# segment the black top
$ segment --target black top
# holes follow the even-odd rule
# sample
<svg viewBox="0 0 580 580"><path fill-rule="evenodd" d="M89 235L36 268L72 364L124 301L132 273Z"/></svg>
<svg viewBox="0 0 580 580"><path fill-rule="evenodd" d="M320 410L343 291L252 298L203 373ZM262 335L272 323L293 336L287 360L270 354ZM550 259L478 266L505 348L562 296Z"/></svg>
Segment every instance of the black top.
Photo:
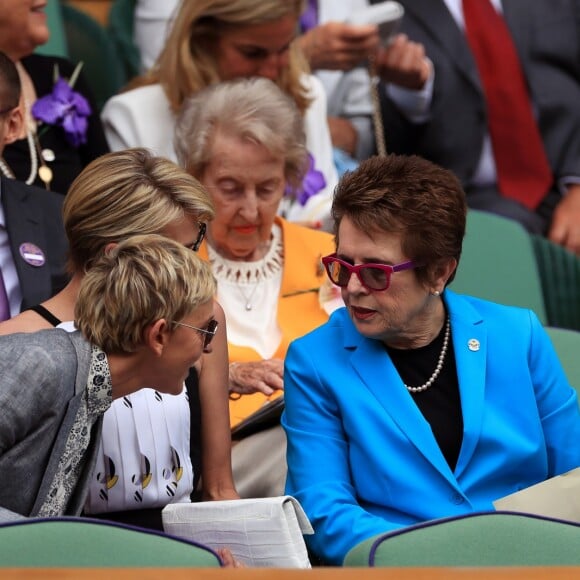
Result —
<svg viewBox="0 0 580 580"><path fill-rule="evenodd" d="M93 113L89 118L86 144L76 148L69 144L61 127L38 125L38 135L41 149L49 149L54 152L55 160L45 162L52 169L53 175L51 190L65 195L73 180L88 163L109 150L95 102L88 85L81 71L73 89L89 100ZM52 92L54 84L54 68L57 63L61 77L70 78L75 68L72 62L58 57L34 54L22 59L22 64L32 79L38 99ZM3 156L18 180L25 181L29 176L31 165L29 147L27 139L21 139L5 147ZM33 184L45 188L44 184L37 175Z"/></svg>
<svg viewBox="0 0 580 580"><path fill-rule="evenodd" d="M436 440L451 470L455 469L462 442L463 432L463 423L461 405L452 338L450 335L447 352L441 372L433 384L425 391L411 394L419 409L430 425ZM438 336L429 344L421 348L404 350L385 347L402 380L405 384L414 387L424 384L431 376L436 368L443 344L445 331L445 324Z"/></svg>
<svg viewBox="0 0 580 580"><path fill-rule="evenodd" d="M42 305L38 304L27 309L27 310L31 310L37 313L53 326L55 327L59 325L62 321L60 320Z"/></svg>

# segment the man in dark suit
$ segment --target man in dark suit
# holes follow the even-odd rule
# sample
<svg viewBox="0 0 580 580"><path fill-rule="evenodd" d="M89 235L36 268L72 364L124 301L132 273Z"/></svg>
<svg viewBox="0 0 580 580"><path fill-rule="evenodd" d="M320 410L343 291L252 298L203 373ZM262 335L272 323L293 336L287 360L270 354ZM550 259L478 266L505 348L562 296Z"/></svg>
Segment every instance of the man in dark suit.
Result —
<svg viewBox="0 0 580 580"><path fill-rule="evenodd" d="M68 246L62 222L62 196L26 184L5 176L10 171L2 160L0 182L0 290L5 291L8 304L2 319L45 300L64 287L67 281L65 261ZM23 120L20 105L20 83L16 67L4 54L0 53L0 161L4 145L15 140L20 131Z"/></svg>
<svg viewBox="0 0 580 580"><path fill-rule="evenodd" d="M68 245L62 222L61 212L63 196L1 176L0 181L0 195L4 224L0 228L6 230L10 252L16 273L13 288L17 283L20 298L19 311L44 301L62 289L68 281L66 270L66 257ZM12 294L9 281L5 281L10 298ZM1 245L2 251L6 251L6 245Z"/></svg>
<svg viewBox="0 0 580 580"><path fill-rule="evenodd" d="M492 5L505 21L518 55L533 111L551 174L551 182L538 206L531 210L503 196L497 182L497 162L489 145L488 107L474 55L466 38L464 14L461 0L399 0L406 10L401 29L412 41L422 44L433 66L432 87L425 83L413 88L428 88L428 106L422 117L411 120L399 110L386 91L380 91L388 151L400 153L416 153L452 170L461 180L466 190L469 205L518 219L530 231L547 234L550 239L580 254L580 39L578 32L580 20L580 4L575 0L492 0ZM391 82L391 49L386 49L378 56L378 68L384 81Z"/></svg>

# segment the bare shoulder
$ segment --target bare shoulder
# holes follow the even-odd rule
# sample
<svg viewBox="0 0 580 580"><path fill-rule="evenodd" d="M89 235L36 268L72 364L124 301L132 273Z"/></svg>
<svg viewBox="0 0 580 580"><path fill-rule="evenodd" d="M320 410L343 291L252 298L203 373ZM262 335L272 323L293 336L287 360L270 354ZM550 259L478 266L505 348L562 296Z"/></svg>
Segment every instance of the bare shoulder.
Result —
<svg viewBox="0 0 580 580"><path fill-rule="evenodd" d="M226 324L226 320L225 313L222 306L221 305L217 300L214 300L214 316L217 321L221 324Z"/></svg>
<svg viewBox="0 0 580 580"><path fill-rule="evenodd" d="M54 327L34 311L25 311L10 319L0 323L0 336L15 333L26 333L35 332L40 330L53 328Z"/></svg>

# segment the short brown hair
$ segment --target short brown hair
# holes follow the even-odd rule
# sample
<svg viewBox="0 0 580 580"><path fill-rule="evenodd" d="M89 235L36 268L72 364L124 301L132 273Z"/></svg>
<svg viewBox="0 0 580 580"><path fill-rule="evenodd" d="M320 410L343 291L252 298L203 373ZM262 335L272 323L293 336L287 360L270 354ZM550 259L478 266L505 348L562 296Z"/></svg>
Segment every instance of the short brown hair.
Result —
<svg viewBox="0 0 580 580"><path fill-rule="evenodd" d="M359 230L371 233L390 232L402 234L402 248L408 258L425 266L416 270L416 275L421 282L428 284L434 275L437 264L443 259L454 258L459 262L465 230L467 207L465 194L459 181L453 173L417 156L388 155L376 156L362 162L357 169L344 175L336 187L332 210L336 234L342 217L347 216ZM447 282L452 281L454 272Z"/></svg>
<svg viewBox="0 0 580 580"><path fill-rule="evenodd" d="M213 220L214 210L210 197L204 187L193 177L168 159L157 157L143 147L109 153L98 158L89 164L73 182L65 199L63 209L64 224L70 247L69 268L73 273L90 268L92 262L108 244L119 242L132 235L159 233L174 220L190 215L201 221Z"/></svg>
<svg viewBox="0 0 580 580"><path fill-rule="evenodd" d="M201 259L195 252L168 238L157 235L143 235L128 238L101 254L81 281L75 308L75 324L88 341L96 345L109 354L132 353L143 343L146 327L164 318L172 329L172 321L179 321L213 298L216 291L216 283L209 264Z"/></svg>

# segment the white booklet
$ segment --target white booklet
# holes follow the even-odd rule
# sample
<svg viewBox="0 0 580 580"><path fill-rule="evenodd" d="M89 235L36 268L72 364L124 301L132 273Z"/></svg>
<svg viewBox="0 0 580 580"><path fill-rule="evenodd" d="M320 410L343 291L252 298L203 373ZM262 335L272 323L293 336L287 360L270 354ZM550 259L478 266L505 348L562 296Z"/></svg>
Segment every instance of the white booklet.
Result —
<svg viewBox="0 0 580 580"><path fill-rule="evenodd" d="M580 522L580 467L499 499L493 502L496 510L501 510L527 513L576 522Z"/></svg>
<svg viewBox="0 0 580 580"><path fill-rule="evenodd" d="M228 548L236 559L250 567L311 568L303 535L313 533L312 526L298 501L289 495L281 497L169 504L162 511L163 526L166 533L205 544L213 549Z"/></svg>

